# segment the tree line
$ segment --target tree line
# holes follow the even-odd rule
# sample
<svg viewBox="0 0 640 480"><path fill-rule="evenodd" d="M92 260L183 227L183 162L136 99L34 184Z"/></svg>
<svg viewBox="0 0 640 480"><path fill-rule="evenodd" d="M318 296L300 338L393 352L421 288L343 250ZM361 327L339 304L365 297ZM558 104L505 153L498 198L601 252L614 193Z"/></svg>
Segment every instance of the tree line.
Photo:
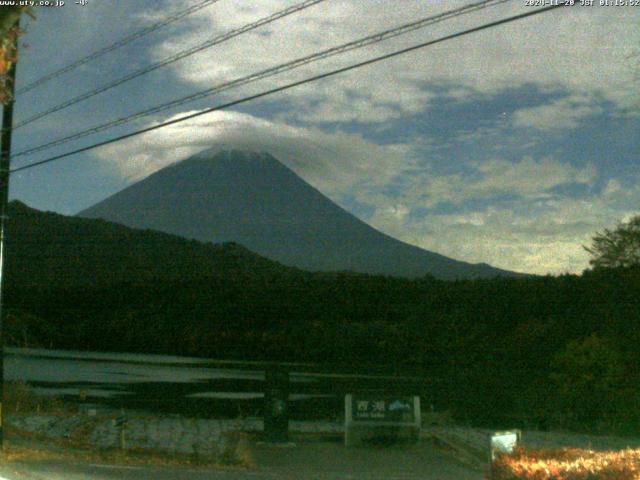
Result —
<svg viewBox="0 0 640 480"><path fill-rule="evenodd" d="M329 368L419 375L427 379L422 396L439 408L450 410L460 420L481 425L559 427L632 433L640 426L640 267L636 262L613 264L598 238L618 235L622 230L635 228L636 219L594 236L592 269L576 275L448 281L428 277L408 279L347 273L308 273L266 261L237 246L217 247L215 261L197 275L180 275L175 265L170 276L136 278L135 271L111 276L112 282L85 282L63 278L60 282L21 281L9 283L6 295L9 312L5 332L13 344L53 348L154 353L242 360L280 360L314 362ZM97 268L119 268L115 259L126 255L115 242L109 255L94 258ZM189 243L190 255L209 259L213 247ZM166 239L155 232L141 232L141 238L152 238L153 254ZM66 255L59 261L83 263ZM616 251L633 254L633 245Z"/></svg>

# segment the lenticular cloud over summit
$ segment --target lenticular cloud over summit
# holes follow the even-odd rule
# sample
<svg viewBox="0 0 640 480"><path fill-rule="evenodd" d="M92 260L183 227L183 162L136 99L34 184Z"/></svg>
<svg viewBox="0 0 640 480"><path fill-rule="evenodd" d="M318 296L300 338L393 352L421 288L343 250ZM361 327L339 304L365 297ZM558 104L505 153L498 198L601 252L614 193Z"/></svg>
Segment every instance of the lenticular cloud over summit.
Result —
<svg viewBox="0 0 640 480"><path fill-rule="evenodd" d="M204 150L224 149L271 153L305 180L328 195L346 190L363 181L370 185L383 185L408 164L409 146L400 144L382 146L368 142L358 135L341 133L329 134L318 130L292 126L237 112L216 111L184 122L176 124L100 149L97 154L109 168L119 175L132 181L140 180L162 168ZM192 111L167 119L162 122L196 113Z"/></svg>

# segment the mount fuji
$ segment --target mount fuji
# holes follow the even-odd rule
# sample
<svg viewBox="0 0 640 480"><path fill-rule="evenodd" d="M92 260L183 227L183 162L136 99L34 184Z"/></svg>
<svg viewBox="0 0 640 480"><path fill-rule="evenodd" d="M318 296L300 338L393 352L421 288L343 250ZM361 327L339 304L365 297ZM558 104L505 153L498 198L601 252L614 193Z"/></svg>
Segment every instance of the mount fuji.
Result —
<svg viewBox="0 0 640 480"><path fill-rule="evenodd" d="M82 217L103 219L135 228L152 229L202 241L217 243L236 242L259 254L287 265L311 271L347 271L405 277L417 277L428 275L443 279L462 279L520 275L483 264L473 264L455 260L400 241L375 229L334 203L270 154L232 150L209 150L162 169L78 214Z"/></svg>

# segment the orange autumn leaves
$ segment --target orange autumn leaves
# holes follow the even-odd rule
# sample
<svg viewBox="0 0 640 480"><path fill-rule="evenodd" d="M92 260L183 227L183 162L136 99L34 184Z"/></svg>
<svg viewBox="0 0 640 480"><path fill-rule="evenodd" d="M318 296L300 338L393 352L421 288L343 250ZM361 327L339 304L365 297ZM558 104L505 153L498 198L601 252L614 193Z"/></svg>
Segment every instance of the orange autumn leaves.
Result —
<svg viewBox="0 0 640 480"><path fill-rule="evenodd" d="M21 33L19 29L15 27L10 29L0 41L0 103L5 104L11 99L10 94L10 86L8 83L8 73L13 63L17 61L17 54L14 49L13 46L15 40Z"/></svg>
<svg viewBox="0 0 640 480"><path fill-rule="evenodd" d="M556 449L536 450L519 448L511 455L500 455L493 465L493 479L498 480L602 480L640 480L640 449L628 449L617 451L596 452L591 450L575 449Z"/></svg>
<svg viewBox="0 0 640 480"><path fill-rule="evenodd" d="M23 32L16 26L16 22L22 13L26 13L33 18L35 18L28 7L15 7L3 7L0 10L0 104L6 104L11 98L10 91L12 90L8 84L8 74L12 66L17 60L17 53L13 47L17 39Z"/></svg>

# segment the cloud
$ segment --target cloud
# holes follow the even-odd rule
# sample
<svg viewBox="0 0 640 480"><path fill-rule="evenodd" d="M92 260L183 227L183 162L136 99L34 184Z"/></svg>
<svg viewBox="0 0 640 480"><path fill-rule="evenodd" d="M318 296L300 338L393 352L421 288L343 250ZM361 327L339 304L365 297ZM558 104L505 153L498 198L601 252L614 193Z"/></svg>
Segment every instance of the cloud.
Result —
<svg viewBox="0 0 640 480"><path fill-rule="evenodd" d="M576 183L589 185L593 183L597 176L596 168L591 163L581 170L567 163L556 160L550 157L546 157L537 161L530 156L525 156L518 162L511 162L500 159L495 159L480 163L475 163L475 168L483 174L483 178L467 188L469 196L482 196L494 193L509 193L527 197L533 197L543 195L555 187Z"/></svg>
<svg viewBox="0 0 640 480"><path fill-rule="evenodd" d="M410 221L391 215L388 208L382 204L368 220L373 226L400 239L451 257L472 262L484 262L506 269L541 274L579 273L588 267L589 254L581 246L590 244L593 235L604 228L610 228L637 213L628 206L640 204L639 177L630 180L622 187L619 181L613 179L600 194L585 198L561 198L533 201L522 200L459 213L441 214L432 211Z"/></svg>
<svg viewBox="0 0 640 480"><path fill-rule="evenodd" d="M517 127L528 128L532 127L542 130L553 130L560 134L565 130L569 128L575 128L579 126L581 121L589 117L603 113L604 109L596 99L583 95L572 95L567 97L544 105L516 110L512 115L513 125Z"/></svg>
<svg viewBox="0 0 640 480"><path fill-rule="evenodd" d="M634 79L638 69L629 58L640 41L640 30L636 28L640 15L637 8L611 8L594 6L560 9L447 42L350 73L288 91L286 97L293 105L289 112L290 118L312 122L382 122L433 107L434 88L449 90L449 97L461 100L496 95L507 90L529 88L552 92L572 92L569 100L518 112L516 124L544 126L553 121L574 127L579 119L598 111L588 100L595 98L610 102L617 109L637 108L638 95ZM395 2L334 0L320 4L174 65L174 73L184 81L201 87L209 86L395 26L460 6L463 2L426 2L422 0L399 0ZM337 58L330 59L260 84L261 89L314 74L511 15L531 11L523 2L512 2L458 18ZM292 5L288 0L265 0L248 6L227 1L197 13L194 29L160 44L152 51L156 59L163 58L182 48Z"/></svg>
<svg viewBox="0 0 640 480"><path fill-rule="evenodd" d="M400 192L392 198L407 205L432 208L440 204L449 204L460 205L469 201L495 199L500 196L513 196L530 200L554 197L553 188L577 184L593 185L598 176L597 168L590 163L581 169L565 162L561 162L551 157L545 157L537 160L530 156L524 156L520 161L514 162L497 158L481 162L476 161L461 165L458 172L446 175L437 175L427 168L409 175L402 175ZM374 193L369 189L362 189L356 196L362 203L376 205L377 202L386 200L378 193Z"/></svg>
<svg viewBox="0 0 640 480"><path fill-rule="evenodd" d="M428 171L403 176L402 188L393 194L378 190L361 190L357 197L359 202L372 207L373 213L365 219L375 227L402 240L450 257L475 263L484 262L506 269L543 274L549 273L578 272L587 267L587 254L582 247L596 230L629 216L629 206L640 201L640 189L630 179L623 184L621 180L610 179L598 193L583 197L557 193L556 188L579 184L594 188L599 176L594 166L589 164L581 168L549 157L538 159L526 156L515 162L499 159L468 163L466 172L438 176ZM398 215L398 205L411 205ZM448 205L445 211L439 207L444 204Z"/></svg>
<svg viewBox="0 0 640 480"><path fill-rule="evenodd" d="M553 188L578 183L592 186L599 176L591 164L579 168L549 157L537 159L526 156L515 162L499 159L469 162L455 174L435 176L428 167L414 160L410 144L382 146L368 142L358 135L339 133L330 134L316 129L296 127L232 111L216 112L99 149L97 154L111 171L130 180L140 179L167 165L212 146L271 152L303 178L346 208L358 212L353 203L345 199L349 195L374 213L363 218L386 233L405 241L448 256L472 262L486 262L504 268L538 273L578 271L586 267L586 255L581 246L589 240L591 234L612 219L618 220L631 212L624 207L640 199L640 189L633 190L619 180L609 180L598 196L587 200L569 199L552 192ZM508 201L493 201L489 207L475 208L474 203L498 195L512 195ZM457 212L440 213L437 206L443 202L455 205Z"/></svg>
<svg viewBox="0 0 640 480"><path fill-rule="evenodd" d="M162 168L203 150L214 147L270 152L299 175L324 193L337 198L363 182L372 187L386 185L409 161L409 146L400 144L381 146L368 142L356 134L337 133L331 134L312 128L293 127L284 123L267 120L247 114L230 111L217 111L160 129L114 144L100 148L95 153L111 172L126 180L133 181L139 180ZM184 112L177 116L187 115L196 112Z"/></svg>

